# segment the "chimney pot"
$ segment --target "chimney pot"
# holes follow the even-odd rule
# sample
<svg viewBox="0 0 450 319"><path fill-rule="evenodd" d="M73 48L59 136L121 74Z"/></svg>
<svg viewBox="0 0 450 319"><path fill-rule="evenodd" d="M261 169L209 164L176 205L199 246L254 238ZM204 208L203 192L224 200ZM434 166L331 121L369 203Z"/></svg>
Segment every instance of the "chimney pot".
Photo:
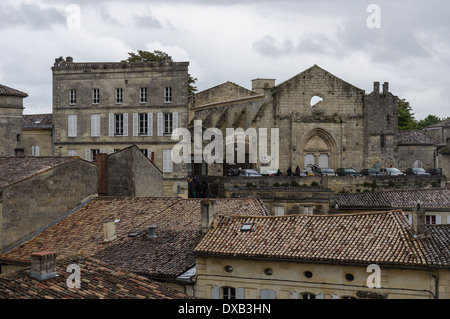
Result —
<svg viewBox="0 0 450 319"><path fill-rule="evenodd" d="M412 226L413 230L416 235L421 235L425 234L425 210L415 210L417 211L413 211L412 218Z"/></svg>
<svg viewBox="0 0 450 319"><path fill-rule="evenodd" d="M106 221L103 223L104 233L104 241L107 242L113 241L113 240L117 238L116 233L115 225L115 221Z"/></svg>
<svg viewBox="0 0 450 319"><path fill-rule="evenodd" d="M148 226L148 238L155 238L157 237L156 232L156 230L157 226L155 225L150 225L152 226Z"/></svg>
<svg viewBox="0 0 450 319"><path fill-rule="evenodd" d="M383 87L383 95L387 95L389 92L389 84L388 82L384 82Z"/></svg>
<svg viewBox="0 0 450 319"><path fill-rule="evenodd" d="M205 235L208 231L210 226L214 220L216 216L217 212L216 211L216 201L214 200L202 200L201 203L201 208L202 228L202 234Z"/></svg>
<svg viewBox="0 0 450 319"><path fill-rule="evenodd" d="M380 92L380 82L374 82L374 92L375 94L379 94Z"/></svg>
<svg viewBox="0 0 450 319"><path fill-rule="evenodd" d="M56 257L57 253L50 251L46 251L42 252L38 252L31 255L31 267L30 276L39 280L46 280L57 276L56 267Z"/></svg>

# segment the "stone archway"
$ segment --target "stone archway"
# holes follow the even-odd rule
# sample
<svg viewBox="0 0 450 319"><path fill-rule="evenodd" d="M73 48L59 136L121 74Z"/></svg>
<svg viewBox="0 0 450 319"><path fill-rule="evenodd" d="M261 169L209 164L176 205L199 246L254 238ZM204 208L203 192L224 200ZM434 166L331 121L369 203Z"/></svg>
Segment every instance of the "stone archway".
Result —
<svg viewBox="0 0 450 319"><path fill-rule="evenodd" d="M337 148L335 140L330 133L323 129L317 128L305 134L302 138L300 142L299 148L300 154L300 160L303 161L302 166L305 167L309 164L314 164L320 167L330 167L336 170L337 166Z"/></svg>

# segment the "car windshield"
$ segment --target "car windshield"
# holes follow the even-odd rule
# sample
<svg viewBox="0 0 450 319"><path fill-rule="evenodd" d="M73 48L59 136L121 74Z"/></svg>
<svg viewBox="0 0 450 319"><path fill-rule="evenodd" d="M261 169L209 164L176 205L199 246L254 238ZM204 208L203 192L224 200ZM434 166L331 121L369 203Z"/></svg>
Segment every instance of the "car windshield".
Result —
<svg viewBox="0 0 450 319"><path fill-rule="evenodd" d="M422 168L414 168L414 171L419 172L424 172L426 171Z"/></svg>
<svg viewBox="0 0 450 319"><path fill-rule="evenodd" d="M355 173L357 172L353 169L344 169L344 171L349 172L355 172Z"/></svg>
<svg viewBox="0 0 450 319"><path fill-rule="evenodd" d="M394 172L399 172L401 171L396 168L388 168L389 171Z"/></svg>
<svg viewBox="0 0 450 319"><path fill-rule="evenodd" d="M332 173L335 172L331 169L322 169L321 171L325 173Z"/></svg>

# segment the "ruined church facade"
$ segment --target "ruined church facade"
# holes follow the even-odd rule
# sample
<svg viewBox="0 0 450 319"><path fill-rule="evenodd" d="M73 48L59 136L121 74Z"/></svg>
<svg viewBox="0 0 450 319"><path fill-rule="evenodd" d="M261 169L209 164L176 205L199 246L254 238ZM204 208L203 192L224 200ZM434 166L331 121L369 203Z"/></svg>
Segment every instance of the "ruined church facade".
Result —
<svg viewBox="0 0 450 319"><path fill-rule="evenodd" d="M375 82L372 92L368 94L363 90L344 81L318 66L315 65L277 86L274 79L256 79L252 81L252 90L245 91L242 87L229 82L196 94L195 98L191 102L191 111L190 129L194 126L194 121L202 121L203 128L219 128L226 136L226 128L256 128L265 128L269 131L274 128L279 129L279 169L285 173L289 166L294 171L297 165L302 169L311 164L321 167L340 168L353 168L358 170L375 166L388 167L397 165L398 123L397 97L390 92L388 83ZM208 164L208 175L223 175L232 166L225 163ZM249 163L250 154L246 154L246 163L235 163L234 167L264 169L259 156L256 163ZM270 145L270 132L268 144Z"/></svg>

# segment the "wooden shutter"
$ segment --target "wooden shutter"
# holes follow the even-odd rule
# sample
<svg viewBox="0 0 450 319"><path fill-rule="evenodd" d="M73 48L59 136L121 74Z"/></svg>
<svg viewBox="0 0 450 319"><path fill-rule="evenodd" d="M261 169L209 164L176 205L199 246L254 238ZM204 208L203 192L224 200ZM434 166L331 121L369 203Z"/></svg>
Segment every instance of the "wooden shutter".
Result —
<svg viewBox="0 0 450 319"><path fill-rule="evenodd" d="M86 155L85 159L88 161L91 161L91 151L90 149L86 149Z"/></svg>
<svg viewBox="0 0 450 319"><path fill-rule="evenodd" d="M139 118L138 113L133 113L133 136L138 136L139 134Z"/></svg>
<svg viewBox="0 0 450 319"><path fill-rule="evenodd" d="M157 116L157 136L163 136L164 128L164 124L163 113L158 113Z"/></svg>
<svg viewBox="0 0 450 319"><path fill-rule="evenodd" d="M148 136L153 136L153 113L148 113Z"/></svg>
<svg viewBox="0 0 450 319"><path fill-rule="evenodd" d="M163 153L163 172L169 173L173 172L173 167L172 154L172 150L164 150Z"/></svg>
<svg viewBox="0 0 450 319"><path fill-rule="evenodd" d="M236 299L245 299L245 292L244 288L237 288L236 291Z"/></svg>
<svg viewBox="0 0 450 319"><path fill-rule="evenodd" d="M175 112L173 114L173 130L177 129L178 127L178 114L179 113Z"/></svg>
<svg viewBox="0 0 450 319"><path fill-rule="evenodd" d="M124 113L123 116L123 136L128 136L128 113Z"/></svg>
<svg viewBox="0 0 450 319"><path fill-rule="evenodd" d="M68 137L77 137L77 115L68 115Z"/></svg>
<svg viewBox="0 0 450 319"><path fill-rule="evenodd" d="M211 299L220 299L220 290L218 286L212 286Z"/></svg>
<svg viewBox="0 0 450 319"><path fill-rule="evenodd" d="M109 136L114 136L114 126L115 128L114 123L115 125L114 120L114 115L113 113L109 113Z"/></svg>

